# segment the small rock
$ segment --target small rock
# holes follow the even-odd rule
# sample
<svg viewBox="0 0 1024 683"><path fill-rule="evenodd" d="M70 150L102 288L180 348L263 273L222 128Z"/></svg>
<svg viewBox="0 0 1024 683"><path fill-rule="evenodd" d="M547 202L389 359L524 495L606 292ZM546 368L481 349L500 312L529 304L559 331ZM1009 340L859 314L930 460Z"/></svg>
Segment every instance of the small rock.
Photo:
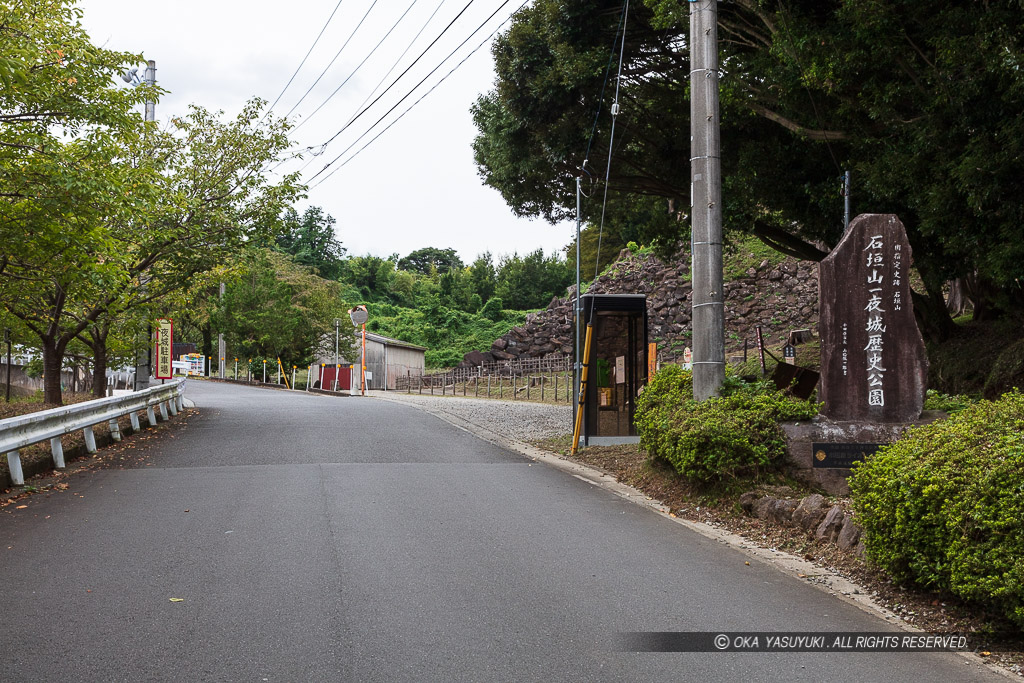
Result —
<svg viewBox="0 0 1024 683"><path fill-rule="evenodd" d="M812 494L802 499L792 514L792 523L808 531L814 529L820 524L826 513L825 505L827 500L820 494Z"/></svg>
<svg viewBox="0 0 1024 683"><path fill-rule="evenodd" d="M754 505L758 498L758 494L752 491L744 493L740 496L739 501L740 506L744 513L748 515L752 515Z"/></svg>
<svg viewBox="0 0 1024 683"><path fill-rule="evenodd" d="M815 533L815 539L822 540L828 542L834 542L842 527L845 517L845 512L841 506L835 505L829 510L824 519L819 525Z"/></svg>
<svg viewBox="0 0 1024 683"><path fill-rule="evenodd" d="M861 534L861 529L853 520L852 516L847 514L844 519L842 528L838 535L837 544L841 549L848 550L857 545L860 540Z"/></svg>
<svg viewBox="0 0 1024 683"><path fill-rule="evenodd" d="M755 501L752 507L753 516L760 519L768 519L768 514L776 502L776 499L766 496Z"/></svg>
<svg viewBox="0 0 1024 683"><path fill-rule="evenodd" d="M777 500L773 506L768 510L769 519L775 523L787 525L791 522L793 512L799 503L794 500Z"/></svg>

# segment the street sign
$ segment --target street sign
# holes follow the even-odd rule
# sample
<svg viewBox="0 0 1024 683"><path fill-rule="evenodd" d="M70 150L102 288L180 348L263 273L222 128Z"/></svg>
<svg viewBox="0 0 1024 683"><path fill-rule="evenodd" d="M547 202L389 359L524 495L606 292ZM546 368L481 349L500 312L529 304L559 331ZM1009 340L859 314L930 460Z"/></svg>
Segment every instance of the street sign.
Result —
<svg viewBox="0 0 1024 683"><path fill-rule="evenodd" d="M157 319L155 353L155 378L160 379L173 379L173 359L172 355L173 343L173 320L165 318Z"/></svg>

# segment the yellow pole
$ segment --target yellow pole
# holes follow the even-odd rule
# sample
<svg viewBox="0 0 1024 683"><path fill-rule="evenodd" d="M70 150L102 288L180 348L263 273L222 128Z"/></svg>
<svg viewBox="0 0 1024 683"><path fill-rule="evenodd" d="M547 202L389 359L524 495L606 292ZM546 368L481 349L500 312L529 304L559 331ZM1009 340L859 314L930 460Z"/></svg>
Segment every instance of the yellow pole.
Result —
<svg viewBox="0 0 1024 683"><path fill-rule="evenodd" d="M580 386L578 404L573 436L572 451L573 456L577 453L581 428L588 372L589 357L591 345L593 327L592 324L587 324L584 351L581 373Z"/></svg>
<svg viewBox="0 0 1024 683"><path fill-rule="evenodd" d="M281 361L279 357L277 359L277 365L278 363L280 373L285 383L287 389L291 389L288 381L287 374L284 369Z"/></svg>

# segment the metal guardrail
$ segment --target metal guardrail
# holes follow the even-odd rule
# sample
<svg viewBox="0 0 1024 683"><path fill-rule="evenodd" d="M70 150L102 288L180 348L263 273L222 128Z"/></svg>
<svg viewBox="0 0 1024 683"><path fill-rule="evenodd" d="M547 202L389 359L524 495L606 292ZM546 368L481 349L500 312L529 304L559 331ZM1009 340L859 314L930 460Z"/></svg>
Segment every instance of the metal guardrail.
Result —
<svg viewBox="0 0 1024 683"><path fill-rule="evenodd" d="M150 426L157 426L156 410L165 421L183 409L185 379L179 379L165 384L123 396L104 398L0 420L0 453L6 453L12 482L16 485L24 485L24 478L19 449L49 439L55 467L62 470L65 466L61 436L82 429L88 453L96 453L97 447L92 427L105 421L109 424L111 435L116 442L122 440L117 418L128 414L133 432L141 431L139 412L145 409Z"/></svg>

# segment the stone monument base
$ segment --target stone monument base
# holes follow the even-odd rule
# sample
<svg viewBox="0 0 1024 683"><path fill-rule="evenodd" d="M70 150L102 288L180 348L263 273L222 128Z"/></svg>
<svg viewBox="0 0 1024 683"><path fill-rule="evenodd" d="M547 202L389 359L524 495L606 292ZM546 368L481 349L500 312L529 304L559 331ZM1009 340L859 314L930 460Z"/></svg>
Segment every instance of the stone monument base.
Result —
<svg viewBox="0 0 1024 683"><path fill-rule="evenodd" d="M785 470L788 475L800 482L819 488L832 495L847 495L850 491L847 480L852 470L848 468L814 468L813 443L876 443L885 444L895 442L908 428L927 424L947 416L941 411L924 411L918 420L905 423L874 423L847 421L833 421L821 416L805 421L781 423L781 427L786 435L787 447Z"/></svg>

